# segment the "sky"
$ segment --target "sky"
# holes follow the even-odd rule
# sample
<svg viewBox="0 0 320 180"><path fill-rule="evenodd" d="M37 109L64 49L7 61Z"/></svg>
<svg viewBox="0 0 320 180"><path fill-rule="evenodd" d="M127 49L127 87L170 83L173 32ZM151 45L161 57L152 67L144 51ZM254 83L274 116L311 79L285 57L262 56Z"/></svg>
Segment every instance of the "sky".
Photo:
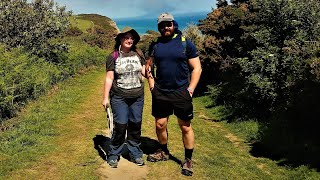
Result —
<svg viewBox="0 0 320 180"><path fill-rule="evenodd" d="M216 0L53 0L61 6L65 6L75 14L99 14L113 19L130 18L139 17L154 18L159 16L163 12L169 12L175 16L180 14L187 13L191 14L197 12L211 12L212 8L216 8Z"/></svg>

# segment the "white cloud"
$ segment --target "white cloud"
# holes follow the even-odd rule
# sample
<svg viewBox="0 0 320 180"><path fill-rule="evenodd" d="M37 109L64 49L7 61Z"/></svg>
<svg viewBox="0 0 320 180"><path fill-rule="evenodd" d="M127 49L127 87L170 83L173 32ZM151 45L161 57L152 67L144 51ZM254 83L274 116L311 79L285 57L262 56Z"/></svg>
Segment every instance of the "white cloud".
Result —
<svg viewBox="0 0 320 180"><path fill-rule="evenodd" d="M75 14L86 13L92 13L104 15L111 18L123 18L130 17L147 16L154 17L158 16L162 12L169 12L173 14L187 13L194 12L210 12L215 5L217 1L201 0L183 0L185 1L177 0L121 0L55 0L60 6L65 5L68 10L72 10Z"/></svg>

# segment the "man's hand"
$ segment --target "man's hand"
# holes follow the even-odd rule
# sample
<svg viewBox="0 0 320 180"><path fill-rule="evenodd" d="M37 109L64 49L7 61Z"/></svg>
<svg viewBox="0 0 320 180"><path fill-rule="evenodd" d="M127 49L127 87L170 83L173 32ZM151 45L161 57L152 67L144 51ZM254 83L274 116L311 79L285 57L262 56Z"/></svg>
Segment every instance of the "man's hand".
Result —
<svg viewBox="0 0 320 180"><path fill-rule="evenodd" d="M187 88L188 91L190 96L192 97L193 95L194 90L191 88Z"/></svg>
<svg viewBox="0 0 320 180"><path fill-rule="evenodd" d="M151 77L152 79L151 69L153 61L152 63L152 57L149 57L146 61L145 70L145 74L146 78L147 78Z"/></svg>

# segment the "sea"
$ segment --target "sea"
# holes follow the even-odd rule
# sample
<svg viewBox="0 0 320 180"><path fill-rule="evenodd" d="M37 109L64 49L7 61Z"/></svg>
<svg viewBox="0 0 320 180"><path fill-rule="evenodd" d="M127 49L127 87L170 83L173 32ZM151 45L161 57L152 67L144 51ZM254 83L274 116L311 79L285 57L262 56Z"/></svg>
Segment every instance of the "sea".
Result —
<svg viewBox="0 0 320 180"><path fill-rule="evenodd" d="M129 18L117 19L113 19L116 23L116 24L120 31L126 26L129 26L136 30L139 34L140 35L146 34L146 31L150 30L157 31L158 33L157 24L157 17L151 18L145 18L141 17L139 18ZM174 15L175 20L178 24L179 28L181 31L189 25L187 24L199 24L199 20L205 19L208 13L209 12L201 12L199 13L189 14L185 15L181 14L176 16Z"/></svg>

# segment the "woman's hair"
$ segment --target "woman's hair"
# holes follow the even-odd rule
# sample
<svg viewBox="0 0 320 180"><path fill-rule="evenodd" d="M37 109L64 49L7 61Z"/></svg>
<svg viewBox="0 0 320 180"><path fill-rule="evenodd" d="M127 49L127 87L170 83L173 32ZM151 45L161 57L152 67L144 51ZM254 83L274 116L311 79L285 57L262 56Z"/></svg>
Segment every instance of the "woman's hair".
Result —
<svg viewBox="0 0 320 180"><path fill-rule="evenodd" d="M119 48L121 44L121 41L122 37L118 38L120 39L117 39L114 47L114 51L119 51ZM136 43L135 45L134 43L130 49L134 51L136 50Z"/></svg>

